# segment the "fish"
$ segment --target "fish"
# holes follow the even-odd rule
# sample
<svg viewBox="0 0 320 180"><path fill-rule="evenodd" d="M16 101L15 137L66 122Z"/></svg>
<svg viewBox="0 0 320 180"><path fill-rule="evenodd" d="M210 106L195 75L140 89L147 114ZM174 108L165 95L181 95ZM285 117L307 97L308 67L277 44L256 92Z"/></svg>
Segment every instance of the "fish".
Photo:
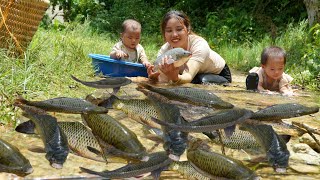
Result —
<svg viewBox="0 0 320 180"><path fill-rule="evenodd" d="M107 113L109 110L103 107L100 107L89 102L83 99L76 98L60 97L46 100L42 101L29 101L20 96L14 101L18 104L23 104L36 107L42 109L46 111L54 112L71 113L75 114L88 113Z"/></svg>
<svg viewBox="0 0 320 180"><path fill-rule="evenodd" d="M13 173L22 176L24 176L33 172L33 168L30 163L28 159L23 155L17 147L0 138L0 173L2 172Z"/></svg>
<svg viewBox="0 0 320 180"><path fill-rule="evenodd" d="M164 121L152 117L152 120L161 125L169 128L186 132L210 132L219 129L223 129L234 126L236 124L241 123L248 119L252 116L252 111L250 110L239 108L236 108L232 109L227 109L219 111L194 121L184 123L179 125L177 124Z"/></svg>
<svg viewBox="0 0 320 180"><path fill-rule="evenodd" d="M166 56L169 58L167 63L170 64L174 63L174 67L179 67L183 65L188 61L191 56L191 52L187 51L182 48L174 48L166 52L158 57L157 58L154 63L155 69L156 70L158 69L158 65L162 63L162 59Z"/></svg>
<svg viewBox="0 0 320 180"><path fill-rule="evenodd" d="M196 170L205 176L211 179L221 178L234 179L259 179L256 173L247 167L240 161L224 155L210 151L209 145L204 144L203 140L194 139L189 141L189 146L187 150L187 159Z"/></svg>
<svg viewBox="0 0 320 180"><path fill-rule="evenodd" d="M128 117L136 121L141 124L150 126L151 127L160 129L161 127L160 125L151 120L151 117L158 117L156 110L150 101L151 100L145 99L121 99L114 95L112 95L105 101L100 103L99 106L102 106L108 108L111 106L115 109L121 110L122 111L127 114Z"/></svg>
<svg viewBox="0 0 320 180"><path fill-rule="evenodd" d="M106 160L100 155L96 155L98 154L94 153L87 148L88 146L93 148L102 152L102 151L98 142L93 135L89 129L83 124L79 122L75 121L59 121L58 124L59 126L63 131L67 137L68 143L68 145L72 153L77 155L83 157L97 161L101 162L105 162ZM15 131L22 133L29 134L36 134L35 129L35 125L32 120L29 120L19 124L15 129Z"/></svg>
<svg viewBox="0 0 320 180"><path fill-rule="evenodd" d="M100 89L102 89L113 88L114 94L118 92L121 86L124 86L129 84L133 82L129 78L123 77L108 77L104 79L96 81L84 81L79 79L72 75L71 74L71 78L76 81L86 86L95 88Z"/></svg>
<svg viewBox="0 0 320 180"><path fill-rule="evenodd" d="M319 112L319 106L308 106L310 107L301 104L295 103L286 103L282 104L277 104L270 106L267 107L258 111L253 113L252 119L260 120L264 121L273 120L277 120L302 116Z"/></svg>
<svg viewBox="0 0 320 180"><path fill-rule="evenodd" d="M245 122L240 125L240 130L245 130L251 133L264 151L265 152L269 162L272 166L276 172L286 172L286 168L288 167L288 163L290 154L287 148L286 143L273 129L272 126L264 124L256 124L248 122Z"/></svg>
<svg viewBox="0 0 320 180"><path fill-rule="evenodd" d="M140 160L145 161L149 158L146 152L145 148L138 139L136 134L129 129L121 123L112 117L107 114L81 114L84 123L89 127L97 140L103 151L101 152L106 156L114 156L119 157L130 160L135 160L139 161Z"/></svg>
<svg viewBox="0 0 320 180"><path fill-rule="evenodd" d="M164 88L156 87L151 85L147 83L141 82L142 83L138 83L138 87L141 88L145 88L151 91L159 93L172 100L174 100L189 103L195 105L203 106L208 107L212 107L218 109L230 109L234 107L232 104L222 100L222 99L217 96L212 92L204 89L188 87L182 87Z"/></svg>
<svg viewBox="0 0 320 180"><path fill-rule="evenodd" d="M39 108L22 104L15 102L14 105L20 108L29 116L36 126L35 126L45 146L46 158L50 163L51 166L60 170L63 166L63 164L66 160L69 153L69 149L68 144L67 137L58 125L56 118L50 115L45 111Z"/></svg>
<svg viewBox="0 0 320 180"><path fill-rule="evenodd" d="M191 165L190 161L174 161L169 165L168 170L169 170L178 172L183 175L183 177L189 180L211 180L209 179L211 178L207 177L199 172Z"/></svg>
<svg viewBox="0 0 320 180"><path fill-rule="evenodd" d="M159 117L160 121L165 121L169 123L173 123L179 125L185 123L185 121L180 114L180 110L179 109L176 105L172 104L170 104L170 100L163 96L157 93L150 91L145 90L147 89L138 89L142 92L148 97L155 108ZM187 146L188 134L188 133L177 130L172 129L164 126L165 127L161 127L162 130L164 134L164 142L163 146L166 151L169 155L169 157L176 161L179 160L180 157L184 152Z"/></svg>
<svg viewBox="0 0 320 180"><path fill-rule="evenodd" d="M81 171L91 174L99 175L100 176L106 178L115 179L119 179L135 177L140 176L147 173L150 173L156 177L158 177L162 170L166 168L172 161L164 151L154 153L150 154L150 158L148 161L136 163L130 163L120 168L110 171L97 172L83 167L80 167ZM156 179L158 178L153 178Z"/></svg>

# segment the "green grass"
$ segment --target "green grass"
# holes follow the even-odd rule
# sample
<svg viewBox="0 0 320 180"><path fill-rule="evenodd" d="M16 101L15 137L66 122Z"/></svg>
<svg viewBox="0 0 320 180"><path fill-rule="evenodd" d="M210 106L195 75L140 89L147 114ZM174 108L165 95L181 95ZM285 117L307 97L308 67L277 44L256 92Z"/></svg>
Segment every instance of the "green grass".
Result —
<svg viewBox="0 0 320 180"><path fill-rule="evenodd" d="M28 48L25 54L22 58L13 58L7 55L7 50L0 51L0 123L14 127L17 108L12 107L13 101L18 94L27 99L34 100L41 100L63 96L68 97L78 97L83 98L88 94L92 93L94 89L80 84L70 78L71 74L83 80L90 80L94 79L94 72L88 54L92 53L99 54L109 54L112 47L118 40L118 35L110 34L98 34L92 31L87 23L83 24L73 24L67 25L65 29L61 30L51 29L47 30L39 28ZM249 42L239 45L233 45L227 44L218 46L215 50L225 58L229 66L240 71L246 72L254 66L259 66L260 54L263 48L271 44L271 40L267 37L258 42ZM301 48L304 42L302 37L305 36L304 25L297 27L292 27L282 36L275 40L275 44L285 48L289 52L288 63L288 70L296 79L299 74L294 72L300 69L294 67L300 61L301 55L295 48ZM151 62L155 60L159 49L163 43L161 36L147 35L143 35L141 43L145 49L148 56Z"/></svg>

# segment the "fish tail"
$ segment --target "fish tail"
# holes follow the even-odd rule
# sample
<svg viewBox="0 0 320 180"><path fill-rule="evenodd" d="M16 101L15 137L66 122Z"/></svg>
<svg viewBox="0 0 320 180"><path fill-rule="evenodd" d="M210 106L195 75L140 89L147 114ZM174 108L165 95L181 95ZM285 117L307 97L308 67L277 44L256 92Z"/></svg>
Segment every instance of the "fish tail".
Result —
<svg viewBox="0 0 320 180"><path fill-rule="evenodd" d="M28 104L26 103L30 102L25 99L20 95L19 94L15 100L13 105L18 106L20 104Z"/></svg>
<svg viewBox="0 0 320 180"><path fill-rule="evenodd" d="M108 109L112 109L113 107L113 103L117 100L118 100L120 99L116 96L112 94L109 98L98 104L100 106L104 107Z"/></svg>
<svg viewBox="0 0 320 180"><path fill-rule="evenodd" d="M18 125L15 129L15 131L22 133L29 134L35 134L35 125L33 121L29 120L29 121L24 122Z"/></svg>

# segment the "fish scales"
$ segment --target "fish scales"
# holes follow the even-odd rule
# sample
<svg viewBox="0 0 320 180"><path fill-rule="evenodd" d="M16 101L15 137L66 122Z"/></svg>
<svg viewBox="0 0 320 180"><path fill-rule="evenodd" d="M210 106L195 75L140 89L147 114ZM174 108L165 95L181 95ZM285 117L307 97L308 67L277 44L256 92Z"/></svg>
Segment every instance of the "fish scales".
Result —
<svg viewBox="0 0 320 180"><path fill-rule="evenodd" d="M148 161L144 162L135 163L131 163L125 166L115 170L111 171L97 172L84 168L80 167L81 170L86 172L89 173L98 175L103 177L110 178L126 178L135 177L143 174L160 170L168 166L172 161L172 160L168 158L166 152L158 152L150 154L150 158Z"/></svg>
<svg viewBox="0 0 320 180"><path fill-rule="evenodd" d="M287 148L285 141L273 130L272 126L263 124L255 124L243 123L242 125L241 123L241 128L250 132L261 146L265 152L270 164L274 167L276 171L283 171L283 169L288 167L288 163L290 154Z"/></svg>
<svg viewBox="0 0 320 180"><path fill-rule="evenodd" d="M124 112L132 119L142 124L146 124L154 128L156 128L160 129L161 127L160 125L156 123L151 120L151 117L155 117L158 118L158 115L154 107L149 100L141 99L121 99L117 98L112 104L114 108L120 110Z"/></svg>
<svg viewBox="0 0 320 180"><path fill-rule="evenodd" d="M97 136L106 143L111 145L120 150L127 153L133 153L137 154L137 158L141 158L146 155L146 150L140 142L137 137L136 134L129 129L118 121L113 118L107 114L82 114L83 119L85 123L86 124L90 127L94 135Z"/></svg>
<svg viewBox="0 0 320 180"><path fill-rule="evenodd" d="M0 172L5 172L19 174L23 175L24 174L28 174L32 173L33 169L29 161L19 150L19 149L6 141L0 138Z"/></svg>
<svg viewBox="0 0 320 180"><path fill-rule="evenodd" d="M255 138L251 133L247 131L239 130L238 125L237 127L230 137L227 137L223 130L221 134L222 143L221 142L219 137L217 133L215 136L216 137L210 137L210 138L214 143L218 144L223 144L226 147L234 149L257 149L261 147L259 143L257 142ZM213 132L214 134L216 133L214 132Z"/></svg>
<svg viewBox="0 0 320 180"><path fill-rule="evenodd" d="M31 106L20 104L14 104L18 106L22 109L22 110L26 112L31 119L35 124L36 129L40 136L45 146L46 156L47 159L53 167L58 168L62 168L63 163L65 162L69 152L68 142L66 136L59 126L58 127L57 119L48 114L44 111L38 108Z"/></svg>
<svg viewBox="0 0 320 180"><path fill-rule="evenodd" d="M75 98L62 97L50 99L42 101L30 101L26 100L21 97L16 100L17 103L27 104L25 105L34 106L40 108L46 111L56 112L71 113L79 114L84 113L107 113L108 111L106 108L95 105L83 99Z"/></svg>
<svg viewBox="0 0 320 180"><path fill-rule="evenodd" d="M269 106L254 113L252 119L263 120L276 120L290 118L297 117L310 114L316 113L320 110L318 106L309 106L311 107L306 106L296 103L285 103L283 104L278 104L270 106Z"/></svg>
<svg viewBox="0 0 320 180"><path fill-rule="evenodd" d="M188 159L195 168L206 176L211 177L209 178L214 179L218 177L221 177L233 179L253 179L257 176L255 172L251 170L247 167L240 161L227 156L210 151L206 149L200 148L198 147L200 146L195 145L195 146L188 149L187 152L187 157Z"/></svg>
<svg viewBox="0 0 320 180"><path fill-rule="evenodd" d="M213 92L203 89L187 87L162 88L152 86L146 83L139 83L139 85L150 90L158 93L163 95L172 100L175 100L192 104L197 105L216 108L219 109L229 109L234 107L232 104L224 101L213 93Z"/></svg>
<svg viewBox="0 0 320 180"><path fill-rule="evenodd" d="M193 167L189 161L173 161L168 168L168 170L175 171L176 171L183 175L183 177L189 180L211 180L209 179L211 178L207 177L199 172Z"/></svg>

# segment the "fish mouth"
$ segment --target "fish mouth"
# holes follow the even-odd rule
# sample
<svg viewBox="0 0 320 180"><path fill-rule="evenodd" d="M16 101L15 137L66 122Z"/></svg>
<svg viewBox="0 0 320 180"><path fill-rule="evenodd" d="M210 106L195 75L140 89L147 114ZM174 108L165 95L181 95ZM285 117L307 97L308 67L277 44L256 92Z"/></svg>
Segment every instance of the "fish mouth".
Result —
<svg viewBox="0 0 320 180"><path fill-rule="evenodd" d="M61 164L56 163L52 163L51 166L57 169L62 169L63 165Z"/></svg>
<svg viewBox="0 0 320 180"><path fill-rule="evenodd" d="M169 154L169 156L168 157L174 161L179 161L180 158L181 157L173 154Z"/></svg>
<svg viewBox="0 0 320 180"><path fill-rule="evenodd" d="M141 161L147 162L150 158L149 156L143 156L141 159Z"/></svg>

